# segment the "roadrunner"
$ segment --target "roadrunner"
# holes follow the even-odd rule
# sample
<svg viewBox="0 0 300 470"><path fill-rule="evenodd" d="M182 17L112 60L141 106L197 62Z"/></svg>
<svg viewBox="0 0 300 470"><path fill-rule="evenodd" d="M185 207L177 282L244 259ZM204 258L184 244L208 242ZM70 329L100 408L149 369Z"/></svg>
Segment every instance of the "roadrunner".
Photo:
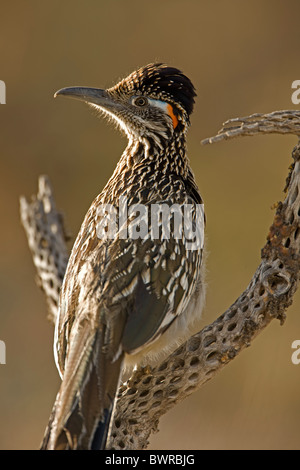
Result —
<svg viewBox="0 0 300 470"><path fill-rule="evenodd" d="M66 96L86 102L116 122L128 137L128 144L118 163L112 176L101 193L95 199L86 215L72 250L61 290L59 309L55 330L54 355L62 381L42 445L42 449L104 449L109 438L110 425L119 383L123 372L137 365L154 366L197 330L204 299L203 268L203 241L204 217L202 202L186 153L186 135L196 95L193 84L181 71L163 64L150 64L134 72L111 88L103 89L80 87L62 88L54 96Z"/></svg>

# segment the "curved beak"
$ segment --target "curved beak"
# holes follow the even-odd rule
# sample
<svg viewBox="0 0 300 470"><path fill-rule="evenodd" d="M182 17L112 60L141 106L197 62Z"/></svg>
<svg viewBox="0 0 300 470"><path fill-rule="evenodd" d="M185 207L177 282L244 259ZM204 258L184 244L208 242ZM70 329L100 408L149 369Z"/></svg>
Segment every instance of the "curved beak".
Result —
<svg viewBox="0 0 300 470"><path fill-rule="evenodd" d="M68 88L63 88L59 90L54 94L54 98L61 95L89 103L95 105L109 109L116 108L117 104L109 95L106 90L102 89L85 87L66 87Z"/></svg>

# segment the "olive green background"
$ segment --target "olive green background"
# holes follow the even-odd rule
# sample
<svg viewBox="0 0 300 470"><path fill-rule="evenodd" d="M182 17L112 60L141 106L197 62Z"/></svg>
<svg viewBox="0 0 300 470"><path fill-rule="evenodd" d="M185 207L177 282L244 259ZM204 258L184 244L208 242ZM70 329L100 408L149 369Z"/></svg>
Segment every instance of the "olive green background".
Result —
<svg viewBox="0 0 300 470"><path fill-rule="evenodd" d="M227 308L248 284L260 260L260 255L274 212L270 206L284 197L282 192L296 138L291 136L262 136L240 139L203 147L200 140L214 135L227 118L282 109L297 109L291 101L292 81L300 79L299 60L299 20L300 6L298 0L207 1L199 0L122 1L86 0L17 1L1 2L0 31L0 77L7 85L7 104L0 106L1 203L0 284L0 339L6 342L8 364L0 366L0 449L35 449L39 446L59 384L52 353L53 329L47 321L45 299L35 283L35 272L23 230L19 221L19 195L31 196L37 189L37 177L46 173L52 181L58 207L64 211L68 229L75 237L85 213L110 176L127 141L110 125L97 118L85 104L69 100L53 99L54 91L65 86L78 85L109 87L136 68L153 61L162 61L181 69L192 79L198 94L188 138L189 156L206 206L208 251L207 277L208 293L202 326L211 322ZM299 401L300 367L291 363L292 341L300 339L299 296L298 292L283 327L275 320L247 349L201 390L170 411L160 422L160 431L151 438L151 449L299 449Z"/></svg>

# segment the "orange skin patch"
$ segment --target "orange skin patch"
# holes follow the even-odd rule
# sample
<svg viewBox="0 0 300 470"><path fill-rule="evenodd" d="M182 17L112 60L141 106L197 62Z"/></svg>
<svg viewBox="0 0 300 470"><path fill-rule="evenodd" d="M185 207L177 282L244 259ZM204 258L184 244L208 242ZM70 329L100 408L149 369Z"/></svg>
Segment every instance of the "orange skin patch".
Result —
<svg viewBox="0 0 300 470"><path fill-rule="evenodd" d="M178 120L173 111L173 107L169 104L167 104L167 110L170 117L172 118L173 126L174 130L176 128L178 124Z"/></svg>

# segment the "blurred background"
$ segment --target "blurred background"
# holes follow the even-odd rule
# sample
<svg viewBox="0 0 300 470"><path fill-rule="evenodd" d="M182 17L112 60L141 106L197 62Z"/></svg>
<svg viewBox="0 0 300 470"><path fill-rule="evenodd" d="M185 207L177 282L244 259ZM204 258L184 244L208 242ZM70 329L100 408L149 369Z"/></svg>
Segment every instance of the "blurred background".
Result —
<svg viewBox="0 0 300 470"><path fill-rule="evenodd" d="M207 1L199 0L132 1L76 0L26 1L14 0L1 3L0 32L0 79L7 83L6 105L0 105L1 212L0 275L0 339L6 343L7 365L0 365L0 449L38 449L59 384L52 353L53 329L46 319L46 304L42 293L35 284L35 272L19 217L19 196L30 197L36 190L39 174L47 174L53 183L57 205L64 213L68 229L75 238L88 207L110 176L127 142L112 126L98 119L85 104L70 100L53 100L56 89L73 85L108 87L138 67L153 61L161 61L180 68L191 78L197 89L198 96L188 137L189 156L206 206L208 248L207 301L203 319L203 327L225 311L247 285L256 269L274 213L272 205L283 198L283 190L296 138L291 136L264 136L245 138L203 147L199 141L215 134L225 119L254 113L297 108L291 101L291 83L300 78L299 61L299 21L300 5L298 0ZM160 431L151 438L151 449L300 449L299 412L300 367L291 363L291 343L300 337L300 297L298 292L283 327L276 320L243 352L214 379L167 414L160 422Z"/></svg>

